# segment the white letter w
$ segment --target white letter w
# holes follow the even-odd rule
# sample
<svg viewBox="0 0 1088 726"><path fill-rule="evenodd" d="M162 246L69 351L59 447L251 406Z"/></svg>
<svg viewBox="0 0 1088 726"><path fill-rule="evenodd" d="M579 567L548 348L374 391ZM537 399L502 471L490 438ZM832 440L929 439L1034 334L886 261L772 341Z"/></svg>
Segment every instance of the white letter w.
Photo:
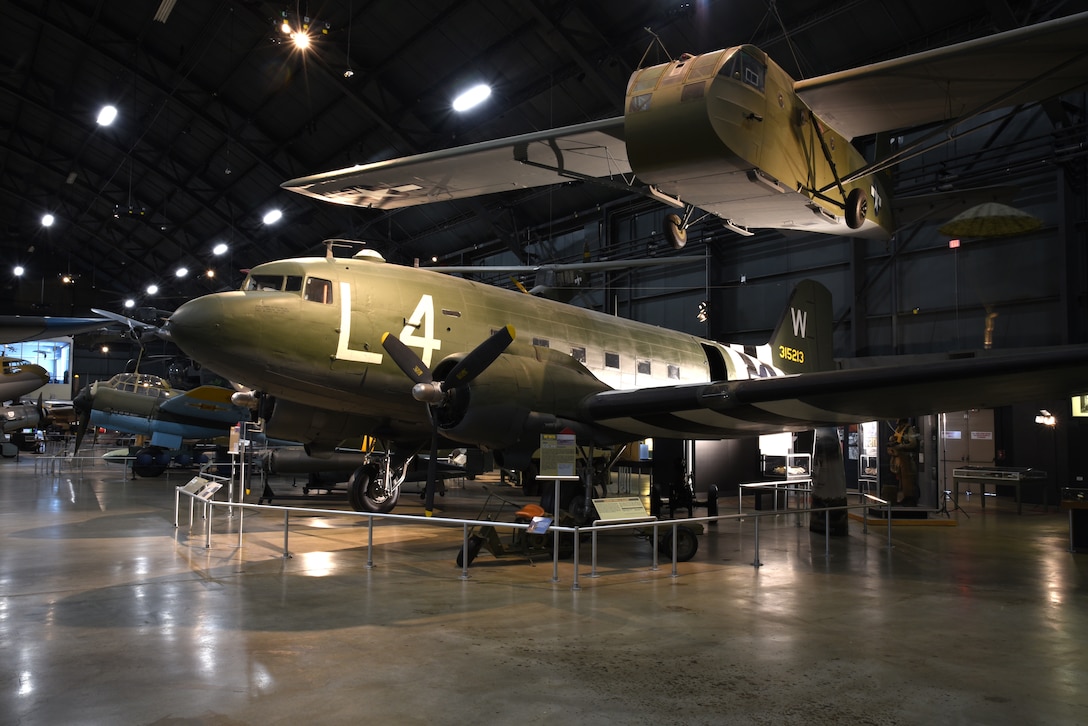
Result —
<svg viewBox="0 0 1088 726"><path fill-rule="evenodd" d="M806 336L807 318L807 312L790 307L793 327L793 330L795 337L803 338Z"/></svg>

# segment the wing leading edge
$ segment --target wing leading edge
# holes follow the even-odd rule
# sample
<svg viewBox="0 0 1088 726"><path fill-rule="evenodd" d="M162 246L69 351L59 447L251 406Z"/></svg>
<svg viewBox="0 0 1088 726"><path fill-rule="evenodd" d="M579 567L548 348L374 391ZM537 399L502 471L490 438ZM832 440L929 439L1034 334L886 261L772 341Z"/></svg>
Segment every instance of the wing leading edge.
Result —
<svg viewBox="0 0 1088 726"><path fill-rule="evenodd" d="M791 376L597 393L582 403L582 414L595 424L643 436L666 435L671 437L718 438L807 429L820 426L987 407L1071 396L1088 389L1088 345L1009 352L986 351L964 355L903 356L904 364L867 366L856 360L850 368Z"/></svg>
<svg viewBox="0 0 1088 726"><path fill-rule="evenodd" d="M293 179L283 183L281 187L309 196L340 204L381 209L391 209L553 184L583 178L612 179L621 184L628 184L631 172L623 135L624 118L618 117L592 122L446 149Z"/></svg>

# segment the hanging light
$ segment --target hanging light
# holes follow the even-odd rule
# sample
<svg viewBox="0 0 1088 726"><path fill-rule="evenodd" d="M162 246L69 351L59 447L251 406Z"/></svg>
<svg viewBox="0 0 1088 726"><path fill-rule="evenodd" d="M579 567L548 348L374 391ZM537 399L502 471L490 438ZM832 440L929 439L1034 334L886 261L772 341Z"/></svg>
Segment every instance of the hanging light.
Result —
<svg viewBox="0 0 1088 726"><path fill-rule="evenodd" d="M465 112L477 106L489 98L491 94L491 86L481 83L471 87L460 94L453 100L453 109L458 112Z"/></svg>
<svg viewBox="0 0 1088 726"><path fill-rule="evenodd" d="M118 114L118 111L116 107L112 105L105 105L100 110L97 117L97 123L101 126L109 126L116 118Z"/></svg>
<svg viewBox="0 0 1088 726"><path fill-rule="evenodd" d="M277 209L272 209L265 213L262 219L263 223L267 225L273 224L279 221L283 215L281 210Z"/></svg>
<svg viewBox="0 0 1088 726"><path fill-rule="evenodd" d="M49 213L45 213L41 218L41 225L44 227L48 227L52 226L55 222L55 218L53 214Z"/></svg>

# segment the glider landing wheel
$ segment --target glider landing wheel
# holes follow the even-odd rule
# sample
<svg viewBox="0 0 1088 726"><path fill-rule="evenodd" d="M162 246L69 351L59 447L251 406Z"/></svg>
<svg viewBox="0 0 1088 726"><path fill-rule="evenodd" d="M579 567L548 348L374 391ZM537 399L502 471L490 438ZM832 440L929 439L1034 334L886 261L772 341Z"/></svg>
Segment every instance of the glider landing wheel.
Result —
<svg viewBox="0 0 1088 726"><path fill-rule="evenodd" d="M676 529L677 535L677 562L685 562L693 558L698 549L698 541L697 536L691 528L679 525ZM658 549L660 555L672 559L672 533L670 529L659 538Z"/></svg>
<svg viewBox="0 0 1088 726"><path fill-rule="evenodd" d="M399 487L388 490L383 481L379 478L377 469L371 465L365 465L358 468L351 476L348 483L348 493L349 503L355 511L363 511L375 513L389 513L395 506L399 497Z"/></svg>
<svg viewBox="0 0 1088 726"><path fill-rule="evenodd" d="M665 234L672 247L677 250L681 249L686 245L687 237L687 232L679 215L672 213L665 216Z"/></svg>
<svg viewBox="0 0 1088 726"><path fill-rule="evenodd" d="M848 194L845 207L845 211L846 221L849 228L854 229L860 228L866 219L868 208L868 198L864 191L859 188L855 188Z"/></svg>

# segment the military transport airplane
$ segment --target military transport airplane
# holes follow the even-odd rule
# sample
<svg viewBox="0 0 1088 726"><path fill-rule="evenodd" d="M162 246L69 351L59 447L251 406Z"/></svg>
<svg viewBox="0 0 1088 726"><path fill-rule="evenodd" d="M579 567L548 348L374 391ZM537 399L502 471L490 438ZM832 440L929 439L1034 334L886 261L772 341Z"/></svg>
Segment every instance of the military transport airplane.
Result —
<svg viewBox="0 0 1088 726"><path fill-rule="evenodd" d="M947 131L985 112L1057 96L1088 83L1088 13L1082 13L962 43L797 82L756 46L742 45L635 70L628 83L624 116L362 165L287 181L284 188L335 203L389 209L576 180L593 181L646 195L687 211L667 216L666 231L675 247L682 247L695 207L721 218L726 227L746 236L752 228L774 228L884 239L895 230L890 194L877 172L918 151L913 145L870 165L849 141L853 138L932 123L943 124L919 140L933 148L953 138Z"/></svg>
<svg viewBox="0 0 1088 726"><path fill-rule="evenodd" d="M912 356L897 365L857 359L849 366L831 357L832 313L829 291L814 281L802 281L795 289L769 344L758 347L730 345L421 269L387 264L374 254L335 259L329 256L268 262L252 268L241 290L203 296L181 305L168 320L165 331L191 357L264 395L260 407L267 436L303 442L314 457L331 452L341 441L367 435L381 439L392 456L360 467L352 479L352 499L371 511L387 511L395 505L407 460L430 439L433 452L439 438L492 450L501 466L526 469L542 433L572 430L583 445L610 446L645 438L716 439L1068 396L1088 386L1088 345L961 355ZM426 510L433 510L433 486L428 484Z"/></svg>
<svg viewBox="0 0 1088 726"><path fill-rule="evenodd" d="M49 383L49 372L44 368L24 360L5 356L0 358L0 405L0 419L0 427L3 433L10 433L21 429L38 427L46 420L40 398L37 405L30 403L16 403L20 398Z"/></svg>

